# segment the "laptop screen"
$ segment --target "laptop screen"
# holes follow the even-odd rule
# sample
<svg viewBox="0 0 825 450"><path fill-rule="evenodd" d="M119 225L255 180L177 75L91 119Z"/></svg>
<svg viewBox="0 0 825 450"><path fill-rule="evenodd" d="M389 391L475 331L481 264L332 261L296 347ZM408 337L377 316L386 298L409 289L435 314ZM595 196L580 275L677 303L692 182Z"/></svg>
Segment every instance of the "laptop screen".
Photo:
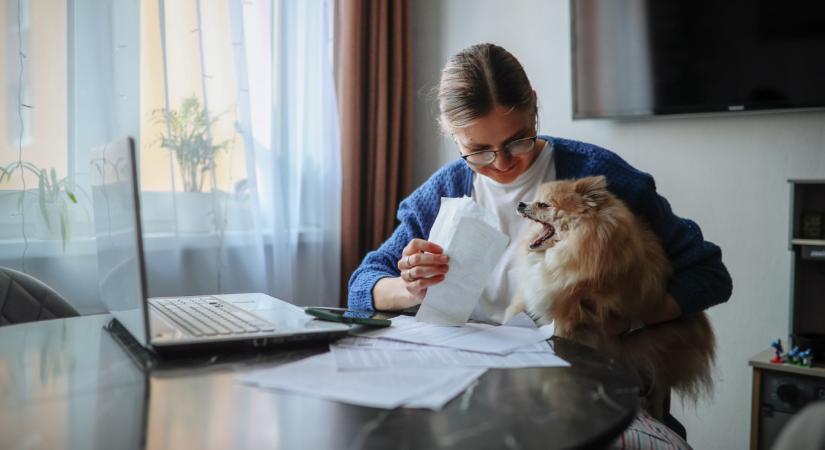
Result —
<svg viewBox="0 0 825 450"><path fill-rule="evenodd" d="M124 138L92 151L90 157L94 216L98 262L99 287L101 298L107 310L144 346L148 346L149 336L147 313L145 307L145 275L144 271L135 160L134 139Z"/></svg>

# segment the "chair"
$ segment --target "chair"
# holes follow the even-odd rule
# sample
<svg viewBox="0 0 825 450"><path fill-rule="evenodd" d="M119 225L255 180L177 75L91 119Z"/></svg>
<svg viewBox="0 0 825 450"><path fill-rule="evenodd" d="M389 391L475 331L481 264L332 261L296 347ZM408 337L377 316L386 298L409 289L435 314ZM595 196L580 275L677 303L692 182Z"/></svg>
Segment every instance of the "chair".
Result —
<svg viewBox="0 0 825 450"><path fill-rule="evenodd" d="M795 415L790 420L783 428L773 445L773 450L820 450L825 448L825 401L818 401L808 405Z"/></svg>
<svg viewBox="0 0 825 450"><path fill-rule="evenodd" d="M79 316L78 312L72 307L67 302L63 297L47 285L27 274L5 267L0 267L0 326L49 319Z"/></svg>
<svg viewBox="0 0 825 450"><path fill-rule="evenodd" d="M651 392L645 400L646 404L651 406L647 408L651 416L660 421L687 442L686 428L670 413L671 403L671 393L668 389L667 391L657 391Z"/></svg>

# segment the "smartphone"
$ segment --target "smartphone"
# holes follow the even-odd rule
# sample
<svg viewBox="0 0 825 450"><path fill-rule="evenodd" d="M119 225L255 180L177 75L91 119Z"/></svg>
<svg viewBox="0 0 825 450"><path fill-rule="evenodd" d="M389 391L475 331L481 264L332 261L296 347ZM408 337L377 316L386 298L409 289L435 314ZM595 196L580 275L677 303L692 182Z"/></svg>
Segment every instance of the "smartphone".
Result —
<svg viewBox="0 0 825 450"><path fill-rule="evenodd" d="M355 324L377 327L389 327L391 324L389 317L381 313L370 311L365 311L351 310L339 308L307 307L305 312L321 320Z"/></svg>

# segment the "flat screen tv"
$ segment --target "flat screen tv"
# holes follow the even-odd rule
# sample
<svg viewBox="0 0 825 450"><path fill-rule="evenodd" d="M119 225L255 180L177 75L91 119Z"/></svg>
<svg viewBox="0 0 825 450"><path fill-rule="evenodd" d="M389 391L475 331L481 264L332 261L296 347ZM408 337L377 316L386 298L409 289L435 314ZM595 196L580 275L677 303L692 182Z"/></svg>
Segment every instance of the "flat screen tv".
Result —
<svg viewBox="0 0 825 450"><path fill-rule="evenodd" d="M573 97L573 118L624 117L740 111L825 108L825 1L731 0L571 0Z"/></svg>

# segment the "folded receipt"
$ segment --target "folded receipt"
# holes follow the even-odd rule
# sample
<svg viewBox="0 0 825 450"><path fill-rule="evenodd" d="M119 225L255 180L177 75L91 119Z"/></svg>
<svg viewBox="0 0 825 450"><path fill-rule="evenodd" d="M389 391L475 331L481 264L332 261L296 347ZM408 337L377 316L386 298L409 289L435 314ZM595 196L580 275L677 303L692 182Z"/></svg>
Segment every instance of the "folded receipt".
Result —
<svg viewBox="0 0 825 450"><path fill-rule="evenodd" d="M416 316L416 320L438 325L459 326L466 323L477 303L486 284L509 241L508 237L498 229L497 219L493 213L481 207L469 197L461 198L442 198L440 208L430 233L428 240L439 245L450 258L448 271L443 281L429 288Z"/></svg>

